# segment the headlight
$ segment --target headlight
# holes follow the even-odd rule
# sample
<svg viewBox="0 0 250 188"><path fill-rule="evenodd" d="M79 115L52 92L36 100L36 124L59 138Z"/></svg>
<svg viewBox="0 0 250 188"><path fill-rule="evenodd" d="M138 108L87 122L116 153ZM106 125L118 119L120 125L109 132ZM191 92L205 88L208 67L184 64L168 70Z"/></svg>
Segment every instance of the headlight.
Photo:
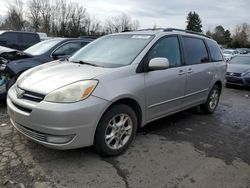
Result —
<svg viewBox="0 0 250 188"><path fill-rule="evenodd" d="M90 96L91 94L94 90L98 83L98 81L96 80L83 80L85 81L81 81L65 86L54 91L53 91L46 96L44 100L49 102L64 103L71 103L83 100Z"/></svg>

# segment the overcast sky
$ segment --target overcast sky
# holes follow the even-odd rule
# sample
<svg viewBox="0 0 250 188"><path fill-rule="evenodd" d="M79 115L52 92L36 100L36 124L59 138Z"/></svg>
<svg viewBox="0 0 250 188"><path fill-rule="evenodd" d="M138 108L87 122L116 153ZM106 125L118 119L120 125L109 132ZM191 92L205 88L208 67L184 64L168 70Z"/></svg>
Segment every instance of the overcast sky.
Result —
<svg viewBox="0 0 250 188"><path fill-rule="evenodd" d="M234 27L239 24L245 22L250 24L250 0L178 0L109 0L69 0L67 1L77 2L83 5L91 16L102 21L111 16L115 16L124 13L140 21L140 28L146 28L151 27L156 24L159 27L169 27L186 28L186 17L189 11L196 11L200 15L202 22L204 32L208 29L212 29L218 25L223 25L225 29L229 29L233 32ZM6 6L6 0L0 0L0 14L4 14L6 11L5 4Z"/></svg>

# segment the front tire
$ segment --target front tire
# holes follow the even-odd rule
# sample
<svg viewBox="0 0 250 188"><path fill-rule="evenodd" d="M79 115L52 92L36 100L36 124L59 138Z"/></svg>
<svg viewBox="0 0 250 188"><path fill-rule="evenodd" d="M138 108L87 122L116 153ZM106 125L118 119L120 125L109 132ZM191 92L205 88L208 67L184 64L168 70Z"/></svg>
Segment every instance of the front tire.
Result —
<svg viewBox="0 0 250 188"><path fill-rule="evenodd" d="M118 155L126 151L126 150L133 140L135 136L137 128L138 121L135 112L129 106L122 104L116 104L107 111L105 113L98 124L95 136L95 144L94 142L95 149L99 155L104 156L113 156Z"/></svg>
<svg viewBox="0 0 250 188"><path fill-rule="evenodd" d="M209 114L213 114L216 109L218 105L220 97L221 92L220 88L216 85L214 85L210 92L208 97L206 103L205 103L201 105L200 106L201 109L204 113Z"/></svg>

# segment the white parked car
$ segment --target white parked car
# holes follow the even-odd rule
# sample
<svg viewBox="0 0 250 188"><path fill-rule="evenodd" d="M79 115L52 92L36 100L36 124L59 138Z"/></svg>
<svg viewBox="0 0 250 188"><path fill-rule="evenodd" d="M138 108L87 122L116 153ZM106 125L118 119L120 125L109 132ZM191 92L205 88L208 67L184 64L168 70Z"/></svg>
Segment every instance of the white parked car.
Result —
<svg viewBox="0 0 250 188"><path fill-rule="evenodd" d="M225 58L226 61L229 61L234 57L240 53L236 50L229 49L225 49L224 51L223 49L223 54Z"/></svg>

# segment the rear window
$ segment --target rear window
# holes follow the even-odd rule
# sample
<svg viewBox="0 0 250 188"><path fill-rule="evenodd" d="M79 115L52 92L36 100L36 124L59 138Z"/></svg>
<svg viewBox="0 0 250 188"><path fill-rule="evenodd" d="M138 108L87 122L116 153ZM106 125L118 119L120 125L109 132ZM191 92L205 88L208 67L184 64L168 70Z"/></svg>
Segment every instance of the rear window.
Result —
<svg viewBox="0 0 250 188"><path fill-rule="evenodd" d="M205 41L207 42L208 47L211 54L211 60L214 61L222 61L224 60L219 47L218 46L216 42L209 40Z"/></svg>
<svg viewBox="0 0 250 188"><path fill-rule="evenodd" d="M208 53L205 45L203 40L201 39L190 37L183 37L183 42L185 54L186 60L186 64L190 65L194 64L198 64L208 62L209 58L208 57Z"/></svg>

